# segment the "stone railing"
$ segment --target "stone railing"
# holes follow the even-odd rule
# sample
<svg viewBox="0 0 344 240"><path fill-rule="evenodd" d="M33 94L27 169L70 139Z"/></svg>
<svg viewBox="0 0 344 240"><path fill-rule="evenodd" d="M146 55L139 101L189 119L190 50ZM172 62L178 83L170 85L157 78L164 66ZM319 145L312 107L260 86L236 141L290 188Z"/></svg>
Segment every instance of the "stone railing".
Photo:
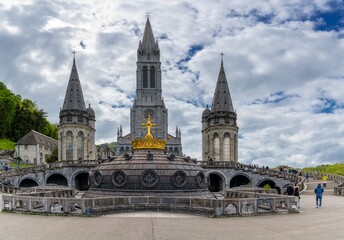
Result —
<svg viewBox="0 0 344 240"><path fill-rule="evenodd" d="M23 175L34 172L46 171L47 170L56 169L66 167L72 167L86 166L91 167L95 166L100 163L99 162L98 160L86 160L82 161L64 161L56 162L48 164L33 166L35 167L19 168L13 168L7 171L4 171L0 172L0 179L17 175Z"/></svg>
<svg viewBox="0 0 344 240"><path fill-rule="evenodd" d="M0 193L14 194L21 188L17 188L10 186L0 183Z"/></svg>
<svg viewBox="0 0 344 240"><path fill-rule="evenodd" d="M56 214L100 215L119 212L146 211L162 211L203 215L212 216L245 216L265 214L273 214L297 212L295 197L281 196L279 195L248 192L246 197L240 198L236 197L220 199L201 199L168 197L150 197L138 196L87 198L81 198L81 199L65 197L40 197L17 195L2 195L3 211L37 213Z"/></svg>
<svg viewBox="0 0 344 240"><path fill-rule="evenodd" d="M334 187L334 195L344 196L344 176L335 174L324 173L320 173L314 174L314 172L308 172L309 176L310 177L315 178L313 179L321 181L325 175L327 178L327 180L333 181L337 183L338 183L338 185Z"/></svg>
<svg viewBox="0 0 344 240"><path fill-rule="evenodd" d="M272 169L261 168L236 162L228 161L198 161L197 164L203 168L233 168L239 170L247 171L258 174L263 175L267 175L271 177L274 177L283 178L292 182L299 185L302 181L303 180L302 176L297 175ZM300 186L303 188L302 183Z"/></svg>
<svg viewBox="0 0 344 240"><path fill-rule="evenodd" d="M23 196L27 196L48 197L72 197L76 194L74 189L66 188L55 187L43 188L28 188L20 187L22 188L9 186L8 185L0 183L0 192L2 193L11 194L15 194Z"/></svg>
<svg viewBox="0 0 344 240"><path fill-rule="evenodd" d="M344 196L344 182L334 187L334 195Z"/></svg>

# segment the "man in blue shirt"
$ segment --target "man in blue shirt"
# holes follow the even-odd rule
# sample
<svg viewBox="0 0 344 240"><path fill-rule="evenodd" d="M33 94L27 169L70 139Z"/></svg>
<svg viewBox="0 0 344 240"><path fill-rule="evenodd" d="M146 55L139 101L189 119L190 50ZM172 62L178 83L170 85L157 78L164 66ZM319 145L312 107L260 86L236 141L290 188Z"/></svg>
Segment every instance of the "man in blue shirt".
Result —
<svg viewBox="0 0 344 240"><path fill-rule="evenodd" d="M316 208L320 207L321 209L322 201L322 195L324 191L324 190L321 185L320 182L317 187L316 187L314 191L316 195Z"/></svg>

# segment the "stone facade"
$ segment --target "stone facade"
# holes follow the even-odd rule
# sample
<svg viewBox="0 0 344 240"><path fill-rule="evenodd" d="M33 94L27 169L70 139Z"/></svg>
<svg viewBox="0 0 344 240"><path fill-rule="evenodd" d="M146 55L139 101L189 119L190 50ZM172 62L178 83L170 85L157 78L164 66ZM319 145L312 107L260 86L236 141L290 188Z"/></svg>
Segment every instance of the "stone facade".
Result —
<svg viewBox="0 0 344 240"><path fill-rule="evenodd" d="M214 95L211 109L206 108L203 112L202 117L202 160L205 161L209 160L218 161L229 161L238 162L238 132L239 128L237 127L236 120L237 116L233 108L232 102L228 85L223 65L223 61L221 61L221 66Z"/></svg>
<svg viewBox="0 0 344 240"><path fill-rule="evenodd" d="M123 135L122 127L119 128L117 132L117 141L116 154L119 155L131 151L131 141L137 138L143 137L146 133L146 129L142 128L142 123L146 122L146 118L150 115L152 122L156 123L156 127L152 128L152 133L155 138L163 139L167 141L166 150L175 154L182 155L181 134L180 129L177 128L176 133L176 137L168 133L168 111L165 106L162 95L162 85L161 72L160 51L159 46L157 41L155 41L149 18L147 18L143 39L139 42L139 46L137 52L136 90L136 97L130 115L130 134Z"/></svg>
<svg viewBox="0 0 344 240"><path fill-rule="evenodd" d="M60 112L60 122L58 127L59 131L58 152L58 161L75 160L81 161L88 160L95 160L97 156L95 142L95 111L89 106L86 110L81 86L74 58L72 69L67 89L63 106Z"/></svg>
<svg viewBox="0 0 344 240"><path fill-rule="evenodd" d="M28 133L21 139L16 143L15 154L16 157L20 157L23 163L31 163L36 165L39 164L45 164L46 157L51 154L52 150L58 146L58 141L38 132L32 130Z"/></svg>

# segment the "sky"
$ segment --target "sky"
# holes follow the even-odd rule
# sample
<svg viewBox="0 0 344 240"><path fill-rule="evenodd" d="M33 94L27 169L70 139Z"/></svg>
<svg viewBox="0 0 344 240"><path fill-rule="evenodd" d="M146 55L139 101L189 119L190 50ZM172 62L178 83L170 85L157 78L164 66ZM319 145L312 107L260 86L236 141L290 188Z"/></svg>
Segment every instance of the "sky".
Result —
<svg viewBox="0 0 344 240"><path fill-rule="evenodd" d="M124 134L129 133L130 111L135 97L137 52L138 42L142 37L146 20L146 12L150 12L150 18L154 34L159 43L161 53L163 97L169 114L169 132L174 135L176 124L181 128L183 152L201 161L201 114L207 104L211 104L220 67L220 53L224 52L224 65L234 107L238 116L239 138L239 162L273 167L281 164L300 167L340 162L344 160L344 0L267 0L263 1L239 0L160 1L120 0L75 1L59 0L40 1L36 0L0 0L0 79L13 92L36 102L38 106L47 112L49 121L58 123L59 110L62 106L72 65L72 51L77 50L76 62L86 104L90 103L96 114L96 144L116 141L117 128L122 125Z"/></svg>

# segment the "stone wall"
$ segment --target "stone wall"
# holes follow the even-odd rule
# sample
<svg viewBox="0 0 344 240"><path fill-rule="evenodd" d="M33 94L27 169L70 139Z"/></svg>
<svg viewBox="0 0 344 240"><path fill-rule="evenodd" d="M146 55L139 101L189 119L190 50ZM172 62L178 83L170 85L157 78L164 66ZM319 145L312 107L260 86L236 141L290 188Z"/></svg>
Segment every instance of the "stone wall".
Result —
<svg viewBox="0 0 344 240"><path fill-rule="evenodd" d="M222 216L226 217L233 216L245 216L267 214L289 213L298 212L296 205L296 197L284 196L266 193L246 192L242 192L238 190L239 195L226 194L227 198L221 199L208 199L165 197L152 197L136 196L114 197L84 198L79 199L70 197L70 193L59 189L59 196L66 193L65 197L50 197L51 191L47 192L50 195L37 197L37 193L21 195L3 195L2 200L3 211L35 213L93 215L100 215L119 212L146 211L161 211L212 216Z"/></svg>

